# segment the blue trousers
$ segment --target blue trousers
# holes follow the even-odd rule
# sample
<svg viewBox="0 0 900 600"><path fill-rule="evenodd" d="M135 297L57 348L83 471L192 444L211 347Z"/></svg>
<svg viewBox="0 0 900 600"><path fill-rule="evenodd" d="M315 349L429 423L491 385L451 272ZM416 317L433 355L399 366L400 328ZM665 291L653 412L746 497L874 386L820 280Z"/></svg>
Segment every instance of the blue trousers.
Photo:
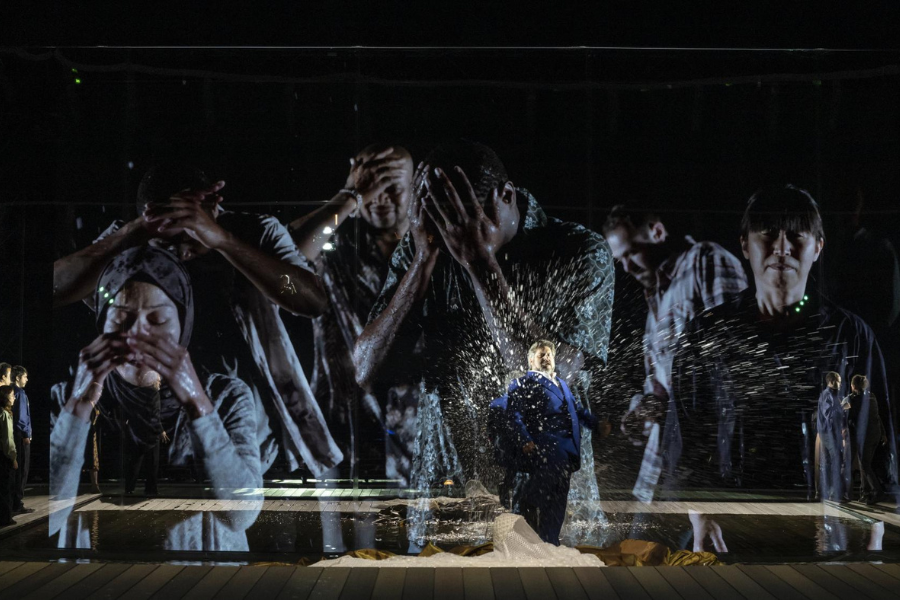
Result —
<svg viewBox="0 0 900 600"><path fill-rule="evenodd" d="M514 491L512 512L523 516L528 524L535 530L543 541L559 546L559 535L565 518L571 471L568 466L554 468L550 467L531 473L519 473Z"/></svg>

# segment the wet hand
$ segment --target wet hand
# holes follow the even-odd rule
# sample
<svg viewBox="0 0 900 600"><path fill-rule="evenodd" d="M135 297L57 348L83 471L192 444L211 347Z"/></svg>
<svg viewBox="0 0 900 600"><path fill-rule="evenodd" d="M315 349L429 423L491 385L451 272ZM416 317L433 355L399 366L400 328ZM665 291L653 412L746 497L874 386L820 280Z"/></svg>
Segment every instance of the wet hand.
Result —
<svg viewBox="0 0 900 600"><path fill-rule="evenodd" d="M499 190L494 189L488 199L490 215L482 207L467 177L460 167L453 168L463 184L462 197L444 170L426 168L427 175L423 180L428 193L425 203L425 209L436 227L448 251L455 260L468 269L479 264L489 263L495 260L495 255L504 241L504 235L499 223ZM471 215L466 207L471 207Z"/></svg>
<svg viewBox="0 0 900 600"><path fill-rule="evenodd" d="M79 359L71 394L66 404L66 410L85 421L89 421L91 411L101 396L105 379L112 370L134 357L122 333L103 333L79 352Z"/></svg>
<svg viewBox="0 0 900 600"><path fill-rule="evenodd" d="M143 216L149 227L154 228L158 236L169 238L174 237L183 232L208 248L215 249L224 243L229 235L219 226L213 214L223 197L217 193L225 186L224 182L220 181L208 188L197 190L186 189L172 196L167 204L148 204Z"/></svg>
<svg viewBox="0 0 900 600"><path fill-rule="evenodd" d="M187 408L191 418L198 418L210 413L214 409L196 373L187 349L164 338L144 333L136 333L128 336L127 342L134 354L134 362L159 373L162 379L167 382L178 401Z"/></svg>
<svg viewBox="0 0 900 600"><path fill-rule="evenodd" d="M404 181L409 175L406 162L402 157L393 156L394 150L391 146L379 152L373 153L364 152L351 159L351 168L346 181L345 188L354 190L366 197L380 192L394 183Z"/></svg>
<svg viewBox="0 0 900 600"><path fill-rule="evenodd" d="M428 193L425 182L427 178L425 172L427 166L420 162L414 177L414 184L415 196L409 207L409 213L410 231L417 255L422 258L427 259L435 255L439 252L437 229L425 209L425 199Z"/></svg>

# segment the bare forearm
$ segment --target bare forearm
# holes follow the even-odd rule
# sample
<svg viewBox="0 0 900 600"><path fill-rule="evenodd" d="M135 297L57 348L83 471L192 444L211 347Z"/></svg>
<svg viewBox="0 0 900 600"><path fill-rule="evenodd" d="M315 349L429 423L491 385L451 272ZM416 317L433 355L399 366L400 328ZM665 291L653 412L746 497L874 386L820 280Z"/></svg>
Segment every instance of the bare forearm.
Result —
<svg viewBox="0 0 900 600"><path fill-rule="evenodd" d="M356 369L357 383L365 389L370 389L375 377L385 361L393 346L398 334L416 303L424 297L437 257L437 252L430 257L416 257L405 275L388 305L376 319L366 326L356 343L354 353L354 361Z"/></svg>
<svg viewBox="0 0 900 600"><path fill-rule="evenodd" d="M111 258L129 248L145 243L148 237L138 222L132 221L114 233L99 241L68 256L55 260L53 268L53 307L60 307L83 299L92 293L104 268Z"/></svg>
<svg viewBox="0 0 900 600"><path fill-rule="evenodd" d="M555 337L542 327L523 310L511 297L509 287L499 266L494 260L482 264L471 266L468 271L485 318L494 340L498 345L506 367L510 371L522 369L529 346L538 339L551 339ZM576 348L566 344L558 344L556 355L556 359L560 374L564 379L573 372L580 370L583 365L583 354Z"/></svg>
<svg viewBox="0 0 900 600"><path fill-rule="evenodd" d="M329 240L330 234L323 233L326 227L336 229L349 217L356 205L352 197L345 193L338 193L327 203L309 214L299 218L290 223L289 228L293 239L299 249L309 261L315 261L323 250L324 244Z"/></svg>
<svg viewBox="0 0 900 600"><path fill-rule="evenodd" d="M221 245L215 248L260 291L271 301L291 313L309 317L316 317L326 309L327 301L316 274L301 268L279 260L229 234ZM290 285L286 285L283 276L288 276Z"/></svg>

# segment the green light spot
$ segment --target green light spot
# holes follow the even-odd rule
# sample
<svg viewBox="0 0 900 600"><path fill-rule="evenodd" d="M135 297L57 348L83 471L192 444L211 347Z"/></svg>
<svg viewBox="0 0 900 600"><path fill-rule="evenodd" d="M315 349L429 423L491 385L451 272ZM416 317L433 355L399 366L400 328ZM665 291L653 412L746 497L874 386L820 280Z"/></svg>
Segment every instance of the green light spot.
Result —
<svg viewBox="0 0 900 600"><path fill-rule="evenodd" d="M81 82L80 78L77 78L74 80L75 84L80 84Z"/></svg>
<svg viewBox="0 0 900 600"><path fill-rule="evenodd" d="M105 288L103 287L105 286L100 286L99 289L100 292L103 292Z"/></svg>
<svg viewBox="0 0 900 600"><path fill-rule="evenodd" d="M800 311L800 307L798 307L794 310L799 313Z"/></svg>
<svg viewBox="0 0 900 600"><path fill-rule="evenodd" d="M111 298L109 301L109 304L113 304L114 303L114 299Z"/></svg>
<svg viewBox="0 0 900 600"><path fill-rule="evenodd" d="M803 300L805 301L809 299L808 296L809 295L804 295Z"/></svg>
<svg viewBox="0 0 900 600"><path fill-rule="evenodd" d="M72 68L71 71L72 73L76 73L79 71L75 68Z"/></svg>
<svg viewBox="0 0 900 600"><path fill-rule="evenodd" d="M800 301L800 306L802 306L806 303L804 301Z"/></svg>
<svg viewBox="0 0 900 600"><path fill-rule="evenodd" d="M813 80L812 84L816 86L820 86L822 85L822 81L820 80Z"/></svg>
<svg viewBox="0 0 900 600"><path fill-rule="evenodd" d="M107 292L108 293L104 293L104 298L109 298L110 294Z"/></svg>

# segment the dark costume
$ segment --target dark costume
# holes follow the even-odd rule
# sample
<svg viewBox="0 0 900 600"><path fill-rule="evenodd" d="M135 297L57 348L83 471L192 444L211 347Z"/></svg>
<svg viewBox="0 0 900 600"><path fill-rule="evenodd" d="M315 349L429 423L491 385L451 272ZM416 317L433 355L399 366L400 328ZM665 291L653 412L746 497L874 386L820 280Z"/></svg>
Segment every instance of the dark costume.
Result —
<svg viewBox="0 0 900 600"><path fill-rule="evenodd" d="M571 474L581 468L581 424L594 428L597 422L589 410L576 400L566 383L557 377L555 381L536 371L531 371L509 384L507 414L509 427L507 455L515 458L515 467L520 473L515 484L512 510L522 515L543 541L559 545L559 536L564 520ZM525 454L523 447L532 441L536 446L529 454Z"/></svg>
<svg viewBox="0 0 900 600"><path fill-rule="evenodd" d="M884 491L874 467L873 462L876 451L886 436L885 428L879 413L878 400L869 390L859 392L855 391L847 398L848 408L848 419L852 453L860 472L861 485L862 489L861 501L880 498Z"/></svg>
<svg viewBox="0 0 900 600"><path fill-rule="evenodd" d="M844 415L839 396L839 391L826 386L819 396L816 421L818 436L821 445L819 465L820 475L820 484L819 493L822 499L826 499L838 501L844 498L845 493L842 474L844 462L844 431L846 427Z"/></svg>
<svg viewBox="0 0 900 600"><path fill-rule="evenodd" d="M802 491L812 498L814 489L812 424L817 413L817 395L826 371L838 372L845 382L853 374L865 374L882 399L880 411L887 416L891 415L882 353L870 328L858 317L815 295L801 308L794 327L778 329L761 318L754 290L748 289L716 308L706 311L695 319L675 358L674 383L676 413L667 420L665 459L667 486L761 488ZM896 449L893 443L876 459L884 478L896 481Z"/></svg>
<svg viewBox="0 0 900 600"><path fill-rule="evenodd" d="M31 445L24 442L26 438L30 440L32 436L32 427L30 405L29 399L23 388L14 385L16 400L13 408L14 424L14 436L18 458L18 468L15 474L15 494L13 500L13 512L18 511L24 508L23 500L25 488L27 484L30 467L30 455Z"/></svg>

